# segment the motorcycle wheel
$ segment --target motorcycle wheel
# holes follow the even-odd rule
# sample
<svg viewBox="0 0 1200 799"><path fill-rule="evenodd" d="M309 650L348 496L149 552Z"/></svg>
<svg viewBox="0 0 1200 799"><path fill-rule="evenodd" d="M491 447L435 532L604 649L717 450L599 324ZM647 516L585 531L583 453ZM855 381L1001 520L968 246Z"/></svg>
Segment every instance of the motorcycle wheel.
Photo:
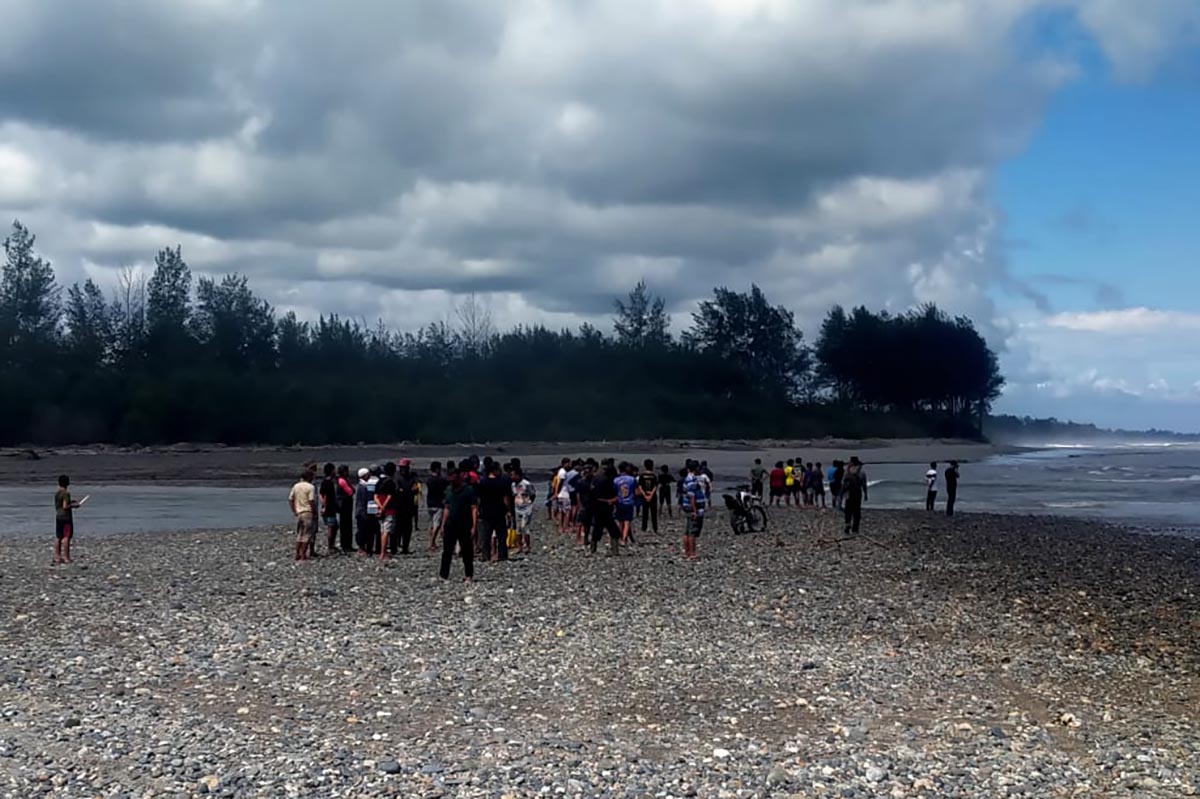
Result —
<svg viewBox="0 0 1200 799"><path fill-rule="evenodd" d="M761 507L754 507L749 511L748 527L751 532L757 532L766 531L768 524L768 519L765 509Z"/></svg>
<svg viewBox="0 0 1200 799"><path fill-rule="evenodd" d="M746 532L746 519L739 514L734 513L730 518L732 532L736 535L740 535Z"/></svg>

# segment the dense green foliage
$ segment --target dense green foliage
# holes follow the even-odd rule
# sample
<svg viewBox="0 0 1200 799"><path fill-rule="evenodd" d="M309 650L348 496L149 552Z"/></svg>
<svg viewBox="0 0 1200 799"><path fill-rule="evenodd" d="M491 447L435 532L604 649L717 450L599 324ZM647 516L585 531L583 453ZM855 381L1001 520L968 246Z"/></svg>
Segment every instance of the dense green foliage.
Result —
<svg viewBox="0 0 1200 799"><path fill-rule="evenodd" d="M992 402L999 396L1003 383L995 356L969 319L962 317L951 319L932 305L901 315L875 314L860 306L848 314L840 307L833 308L824 320L815 349L818 364L817 375L835 400L862 408L890 411L925 412L940 420L940 426L946 434L960 434L978 430Z"/></svg>
<svg viewBox="0 0 1200 799"><path fill-rule="evenodd" d="M360 441L575 440L585 438L886 436L978 433L973 421L1000 387L994 357L966 319L949 320L933 308L905 317L874 316L863 310L830 313L813 356L790 311L771 304L756 285L744 294L721 287L697 309L691 327L677 340L671 336L664 303L642 284L614 305L613 336L590 326L556 332L536 325L497 333L484 304L469 296L456 307L453 320L402 333L333 316L308 321L277 313L238 275L194 280L179 248L160 250L148 281L125 271L110 299L90 280L61 292L49 263L35 253L33 235L17 222L7 240L0 294L0 443L216 441L230 443L351 443Z"/></svg>

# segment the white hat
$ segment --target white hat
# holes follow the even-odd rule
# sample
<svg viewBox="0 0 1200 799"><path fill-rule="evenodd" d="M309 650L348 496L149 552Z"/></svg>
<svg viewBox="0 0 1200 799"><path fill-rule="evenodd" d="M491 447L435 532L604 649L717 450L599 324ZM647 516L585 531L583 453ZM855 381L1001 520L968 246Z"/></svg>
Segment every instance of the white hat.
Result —
<svg viewBox="0 0 1200 799"><path fill-rule="evenodd" d="M359 469L357 474L359 478L364 478L370 476L370 470L365 467Z"/></svg>

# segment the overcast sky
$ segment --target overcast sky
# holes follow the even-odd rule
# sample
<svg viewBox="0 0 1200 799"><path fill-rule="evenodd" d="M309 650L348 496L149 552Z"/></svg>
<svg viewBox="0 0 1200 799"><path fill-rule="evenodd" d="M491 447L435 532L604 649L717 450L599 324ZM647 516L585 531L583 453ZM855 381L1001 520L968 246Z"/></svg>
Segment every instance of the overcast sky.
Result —
<svg viewBox="0 0 1200 799"><path fill-rule="evenodd" d="M810 337L832 303L903 310L928 300L973 317L999 351L1012 385L1000 408L1113 424L1200 429L1197 263L1200 3L1189 0L455 0L330 2L244 0L0 0L0 214L27 222L66 283L88 276L110 285L119 266L148 264L157 248L178 243L197 272L242 271L280 311L333 312L410 329L444 317L463 292L479 292L499 323L606 324L613 299L644 277L681 323L716 284L742 289L754 282L792 310ZM1160 124L1116 124L1128 114Z"/></svg>

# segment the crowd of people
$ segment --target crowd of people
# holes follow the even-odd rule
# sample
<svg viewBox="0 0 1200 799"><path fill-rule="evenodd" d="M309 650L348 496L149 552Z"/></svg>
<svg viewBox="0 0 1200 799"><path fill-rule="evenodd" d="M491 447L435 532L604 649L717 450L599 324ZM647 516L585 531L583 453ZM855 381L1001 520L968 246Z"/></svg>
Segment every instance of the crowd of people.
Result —
<svg viewBox="0 0 1200 799"><path fill-rule="evenodd" d="M422 501L426 512L430 551L442 550L440 577L448 580L456 551L461 558L466 580L472 580L476 560L505 561L513 550L526 555L533 552L531 524L539 494L516 457L505 462L474 456L460 461L432 461L424 478L417 474L410 459L360 468L354 480L347 465L325 464L318 477L317 463L309 463L289 494L287 503L296 520L295 559L304 561L317 556L319 531L324 528L326 554L353 554L384 559L412 553L413 535L420 530ZM595 555L606 536L609 556L618 554L621 546L636 543L635 526L640 520L640 531L658 533L660 516L680 513L685 522L683 552L686 559L698 558L697 545L712 498L713 476L706 463L690 461L674 476L666 465L657 467L649 458L640 465L610 459L564 458L546 486L545 505L548 523Z"/></svg>
<svg viewBox="0 0 1200 799"><path fill-rule="evenodd" d="M363 467L353 475L348 465L309 463L288 496L289 507L296 520L295 559L307 560L317 556L320 530L324 530L325 553L387 558L413 553L413 539L425 518L430 552L442 546L440 576L448 579L456 552L460 555L467 581L472 579L476 560L505 561L511 553L532 554L532 521L538 505L539 492L516 457L504 462L474 456L461 460L431 461L425 476L418 475L410 459ZM677 471L646 458L641 465L613 459L564 458L548 479L544 501L548 525L594 555L607 536L609 555L617 555L622 546L636 543L636 535L659 532L659 520L680 515L684 522L682 555L693 561L714 495L714 475L706 461L689 460ZM768 506L841 510L847 534L858 533L869 486L864 465L855 455L846 462L835 459L829 467L795 458L777 462L769 472L758 458L749 471L750 492ZM69 476L61 475L54 499L56 525L55 564L70 563L75 512L85 501L71 498ZM940 476L946 484L945 514L954 516L959 478L959 462L951 461L942 475L934 461L925 475L926 510L935 510Z"/></svg>
<svg viewBox="0 0 1200 799"><path fill-rule="evenodd" d="M826 469L821 462L806 462L798 458L777 461L769 473L760 459L756 459L750 473L751 492L773 507L787 507L840 510L844 513L846 533L858 533L860 528L862 503L868 499L869 486L864 466L857 456L852 456L849 461L835 460ZM764 487L770 492L764 496Z"/></svg>

